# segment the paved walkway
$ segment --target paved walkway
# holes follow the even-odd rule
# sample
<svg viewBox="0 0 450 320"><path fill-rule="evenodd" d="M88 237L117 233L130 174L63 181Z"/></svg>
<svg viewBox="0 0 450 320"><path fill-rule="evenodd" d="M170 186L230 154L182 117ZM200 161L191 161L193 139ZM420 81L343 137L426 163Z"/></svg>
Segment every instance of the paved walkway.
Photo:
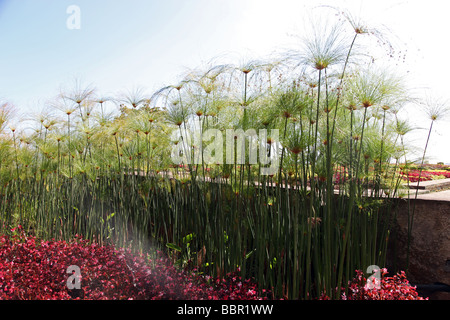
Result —
<svg viewBox="0 0 450 320"><path fill-rule="evenodd" d="M425 181L419 183L419 192L417 197L418 199L431 200L446 201L450 201L450 179L438 179L440 180ZM417 183L411 183L410 188L410 198L414 198L416 191L417 187Z"/></svg>
<svg viewBox="0 0 450 320"><path fill-rule="evenodd" d="M416 190L419 189L417 198L420 199L429 200L446 201L450 201L450 179L437 179L439 180L424 181L420 182L418 188L417 187L417 182L410 183L409 189L409 196L412 200L415 198ZM169 177L173 176L169 171ZM405 189L402 190L405 192Z"/></svg>
<svg viewBox="0 0 450 320"><path fill-rule="evenodd" d="M421 194L419 194L417 198L419 199L432 200L446 201L450 201L450 190L446 190L442 191L439 191Z"/></svg>

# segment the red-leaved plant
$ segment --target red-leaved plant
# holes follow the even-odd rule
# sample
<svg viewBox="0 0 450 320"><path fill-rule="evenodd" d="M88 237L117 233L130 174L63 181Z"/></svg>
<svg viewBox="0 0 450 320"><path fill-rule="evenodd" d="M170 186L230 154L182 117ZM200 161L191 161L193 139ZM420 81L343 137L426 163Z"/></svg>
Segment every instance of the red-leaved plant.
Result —
<svg viewBox="0 0 450 320"><path fill-rule="evenodd" d="M159 253L154 257L132 254L130 250L115 248L111 246L100 246L77 237L71 241L41 241L32 236L26 236L20 228L12 229L14 236L0 235L0 299L54 300L77 299L103 300L110 299L194 299L225 300L229 299L248 300L267 299L260 295L256 284L249 280L243 280L238 276L238 272L232 273L221 279L213 279L178 270L171 263L163 254ZM79 267L81 275L80 289L68 289L67 281L71 274L66 273L68 267L73 265Z"/></svg>
<svg viewBox="0 0 450 320"><path fill-rule="evenodd" d="M406 277L406 274L402 271L390 277L386 276L388 272L386 268L381 268L381 279L372 278L372 283L368 283L368 281L365 277L363 272L359 270L356 270L356 275L350 283L349 286L348 294L342 294L341 299L344 300L429 300L427 298L420 297L415 287L410 284ZM327 300L329 299L324 293L320 300Z"/></svg>
<svg viewBox="0 0 450 320"><path fill-rule="evenodd" d="M130 249L117 249L111 246L100 246L78 237L70 241L44 241L32 236L27 236L20 227L13 229L13 236L0 235L0 300L20 299L33 300L53 300L86 299L92 300L137 299L154 300L158 299L213 300L265 300L271 293L264 290L259 291L254 281L241 279L238 270L223 277L213 279L207 276L198 275L177 269L165 255L159 253L153 257L133 254ZM382 276L379 289L371 289L367 284L367 280L361 271L357 271L355 278L351 281L347 295L343 294L341 298L348 300L423 300L409 283L403 272L392 277L386 277L387 269L381 269ZM69 289L67 281L70 276L66 271L69 266L78 266L81 274L80 289ZM327 295L322 295L321 299L328 299Z"/></svg>

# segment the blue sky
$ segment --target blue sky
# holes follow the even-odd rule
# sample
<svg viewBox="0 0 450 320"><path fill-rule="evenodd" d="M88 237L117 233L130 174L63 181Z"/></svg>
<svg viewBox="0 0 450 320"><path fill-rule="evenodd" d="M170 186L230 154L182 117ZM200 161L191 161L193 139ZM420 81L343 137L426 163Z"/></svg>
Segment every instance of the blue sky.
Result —
<svg viewBox="0 0 450 320"><path fill-rule="evenodd" d="M275 49L289 45L292 40L289 34L301 33L303 24L311 8L327 1L278 0L77 0L0 0L0 98L11 101L24 113L41 108L46 100L57 94L60 87L69 86L75 77L87 84L92 83L100 92L113 94L138 86L143 86L151 92L167 84L174 83L186 68L195 68L215 57L225 56L229 62L268 56ZM431 87L436 94L446 99L450 99L447 81L450 69L445 55L448 51L446 35L450 29L446 1L343 1L328 1L328 3L345 8L349 7L372 23L389 27L408 51L407 60L401 67L409 71L411 85L417 88ZM429 155L437 161L450 162L450 148L446 148L446 136L450 134L447 122L435 126ZM80 7L81 29L70 30L65 26L69 15L65 11L71 4ZM426 123L419 113L411 112L412 120L425 127ZM417 146L424 145L423 132L416 142Z"/></svg>
<svg viewBox="0 0 450 320"><path fill-rule="evenodd" d="M218 11L213 14L202 16L202 21L191 20L191 17L198 17L199 11L208 7L207 1L181 1L177 0L153 1L104 1L18 0L2 1L0 21L0 40L4 49L0 55L1 59L0 65L3 75L0 81L0 87L4 88L6 97L18 98L22 104L24 95L33 97L47 93L73 77L81 77L86 80L113 89L139 82L151 86L156 79L181 71L184 64L191 62L191 56L207 55L214 54L207 44L209 34L214 33L214 37L221 37L221 32L229 32L226 27L215 32L221 26L217 14L222 11L222 5L214 5ZM65 10L72 3L80 7L81 30L68 30L65 23L69 16Z"/></svg>

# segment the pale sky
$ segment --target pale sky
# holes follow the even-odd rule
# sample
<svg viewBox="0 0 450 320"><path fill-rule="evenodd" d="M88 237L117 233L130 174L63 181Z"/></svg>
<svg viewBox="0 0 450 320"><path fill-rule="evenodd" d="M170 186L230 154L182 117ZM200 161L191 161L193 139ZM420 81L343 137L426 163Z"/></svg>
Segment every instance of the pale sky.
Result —
<svg viewBox="0 0 450 320"><path fill-rule="evenodd" d="M366 20L368 25L389 29L398 45L406 55L406 60L398 68L408 72L408 83L419 96L427 90L429 95L450 101L450 95L446 79L450 66L445 59L448 51L448 33L450 26L448 15L448 1L400 1L319 1L287 0L59 0L0 0L0 98L12 102L24 113L41 108L44 101L56 95L60 87L69 84L74 77L80 78L87 84L91 83L105 94L113 94L141 85L151 92L165 85L177 82L185 68L195 68L215 57L222 57L232 63L237 61L268 56L272 51L291 46L293 39L291 34L301 34L305 21L316 5L327 4L347 9ZM450 150L447 146L447 139L450 135L450 121L446 120L435 124L427 154L432 162L442 161L450 163ZM80 29L69 30L65 24L70 15L65 12L71 4L80 7ZM414 123L425 128L429 126L429 120L412 107L408 115ZM425 146L426 133L423 129L410 138L419 150Z"/></svg>

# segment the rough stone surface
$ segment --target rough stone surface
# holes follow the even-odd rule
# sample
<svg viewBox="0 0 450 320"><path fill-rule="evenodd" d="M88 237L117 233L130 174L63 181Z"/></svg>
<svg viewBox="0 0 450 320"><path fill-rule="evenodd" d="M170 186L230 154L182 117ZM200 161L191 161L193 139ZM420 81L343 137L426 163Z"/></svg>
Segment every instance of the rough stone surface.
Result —
<svg viewBox="0 0 450 320"><path fill-rule="evenodd" d="M419 284L427 284L442 283L450 285L450 201L429 199L410 200L409 211L407 200L400 200L399 209L397 215L397 224L391 237L390 246L388 254L388 264L394 265L394 256L397 270L406 270L406 257L408 237L408 211L412 212L414 201L415 203L415 210L411 235L409 267L407 271L408 280L412 283ZM433 295L441 298L446 297L450 300L450 295L443 293Z"/></svg>

